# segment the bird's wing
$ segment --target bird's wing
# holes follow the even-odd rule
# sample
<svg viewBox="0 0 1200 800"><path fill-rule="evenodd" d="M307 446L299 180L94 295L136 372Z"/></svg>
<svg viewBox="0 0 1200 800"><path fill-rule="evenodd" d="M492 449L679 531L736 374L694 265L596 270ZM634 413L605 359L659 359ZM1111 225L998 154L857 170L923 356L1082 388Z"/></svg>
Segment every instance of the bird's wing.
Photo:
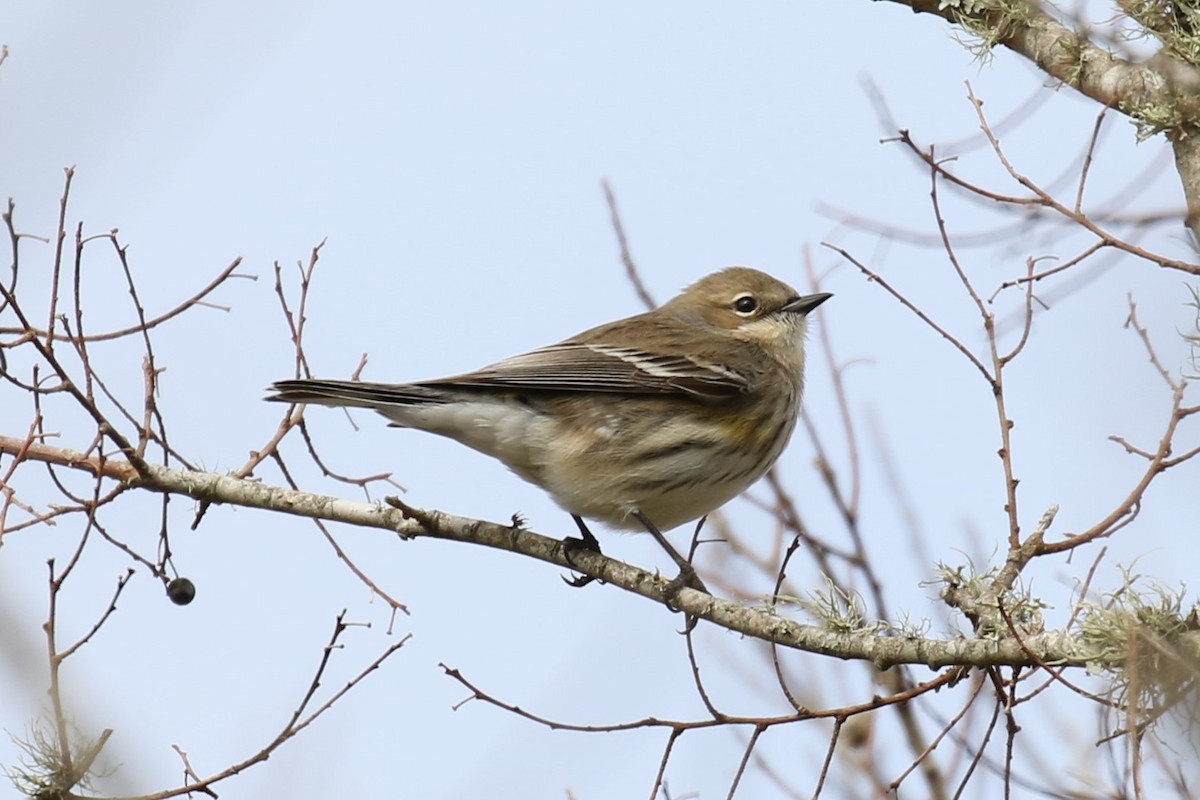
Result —
<svg viewBox="0 0 1200 800"><path fill-rule="evenodd" d="M684 394L715 399L743 393L750 388L746 377L723 365L687 355L653 353L634 347L592 343L568 342L542 348L504 360L470 373L442 379L422 382L417 385L433 388L465 387L564 392L607 392L641 394Z"/></svg>

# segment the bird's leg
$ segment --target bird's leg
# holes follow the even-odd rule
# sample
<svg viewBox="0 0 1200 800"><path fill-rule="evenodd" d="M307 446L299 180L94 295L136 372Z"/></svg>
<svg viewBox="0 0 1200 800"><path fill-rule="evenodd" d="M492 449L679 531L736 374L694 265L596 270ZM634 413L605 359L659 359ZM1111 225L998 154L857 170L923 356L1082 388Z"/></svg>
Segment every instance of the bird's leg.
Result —
<svg viewBox="0 0 1200 800"><path fill-rule="evenodd" d="M681 588L685 586L710 594L709 590L699 578L693 565L675 549L649 518L639 510L634 510L633 515L645 528L671 557L680 569L679 575L669 582L667 589L668 601ZM702 519L700 525L704 524Z"/></svg>
<svg viewBox="0 0 1200 800"><path fill-rule="evenodd" d="M570 537L564 538L562 542L564 557L568 564L572 563L572 554L579 551L586 551L601 553L600 543L586 525L584 521L579 515L571 514L572 518L576 524L581 534L580 538ZM569 585L578 589L596 580L592 576L581 575L572 579L562 578Z"/></svg>

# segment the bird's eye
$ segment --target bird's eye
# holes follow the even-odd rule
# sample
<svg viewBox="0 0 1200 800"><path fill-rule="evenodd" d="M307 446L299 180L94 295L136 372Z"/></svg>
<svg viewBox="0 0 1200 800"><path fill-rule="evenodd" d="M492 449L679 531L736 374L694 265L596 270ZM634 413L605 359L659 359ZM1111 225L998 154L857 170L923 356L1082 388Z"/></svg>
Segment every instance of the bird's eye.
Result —
<svg viewBox="0 0 1200 800"><path fill-rule="evenodd" d="M757 299L752 295L747 294L736 297L733 304L735 310L738 314L745 315L751 314L757 310L759 306Z"/></svg>

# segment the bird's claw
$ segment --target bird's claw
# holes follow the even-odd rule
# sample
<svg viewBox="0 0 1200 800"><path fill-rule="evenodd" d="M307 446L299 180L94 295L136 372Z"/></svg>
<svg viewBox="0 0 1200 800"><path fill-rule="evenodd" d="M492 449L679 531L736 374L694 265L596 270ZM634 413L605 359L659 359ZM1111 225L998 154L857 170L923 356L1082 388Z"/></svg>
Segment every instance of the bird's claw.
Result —
<svg viewBox="0 0 1200 800"><path fill-rule="evenodd" d="M572 578L564 576L560 576L566 584L574 588L581 588L591 583L596 579L592 576L581 574Z"/></svg>
<svg viewBox="0 0 1200 800"><path fill-rule="evenodd" d="M707 594L711 594L691 564L686 564L681 567L680 573L668 582L664 588L664 598L667 608L674 612L684 611L674 602L682 588L690 588ZM686 618L685 627L681 634L689 634L697 625L699 617L684 612Z"/></svg>
<svg viewBox="0 0 1200 800"><path fill-rule="evenodd" d="M572 515L580 531L581 537L567 537L562 540L563 555L569 566L573 566L573 554L582 551L592 552L599 554L601 550L599 542L579 517ZM596 580L595 577L584 574L569 579L563 575L564 582L575 588L580 588L589 584Z"/></svg>

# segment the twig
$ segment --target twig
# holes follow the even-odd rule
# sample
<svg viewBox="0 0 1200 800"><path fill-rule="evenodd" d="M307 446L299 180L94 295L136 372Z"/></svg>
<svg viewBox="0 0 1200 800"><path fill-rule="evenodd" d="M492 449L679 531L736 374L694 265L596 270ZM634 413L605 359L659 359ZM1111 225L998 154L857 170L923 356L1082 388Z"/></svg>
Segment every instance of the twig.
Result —
<svg viewBox="0 0 1200 800"><path fill-rule="evenodd" d="M608 181L604 179L601 183L610 212L612 226L617 237L622 261L626 271L626 275L642 303L649 309L655 308L657 304L642 280L638 269L632 257L613 191Z"/></svg>

